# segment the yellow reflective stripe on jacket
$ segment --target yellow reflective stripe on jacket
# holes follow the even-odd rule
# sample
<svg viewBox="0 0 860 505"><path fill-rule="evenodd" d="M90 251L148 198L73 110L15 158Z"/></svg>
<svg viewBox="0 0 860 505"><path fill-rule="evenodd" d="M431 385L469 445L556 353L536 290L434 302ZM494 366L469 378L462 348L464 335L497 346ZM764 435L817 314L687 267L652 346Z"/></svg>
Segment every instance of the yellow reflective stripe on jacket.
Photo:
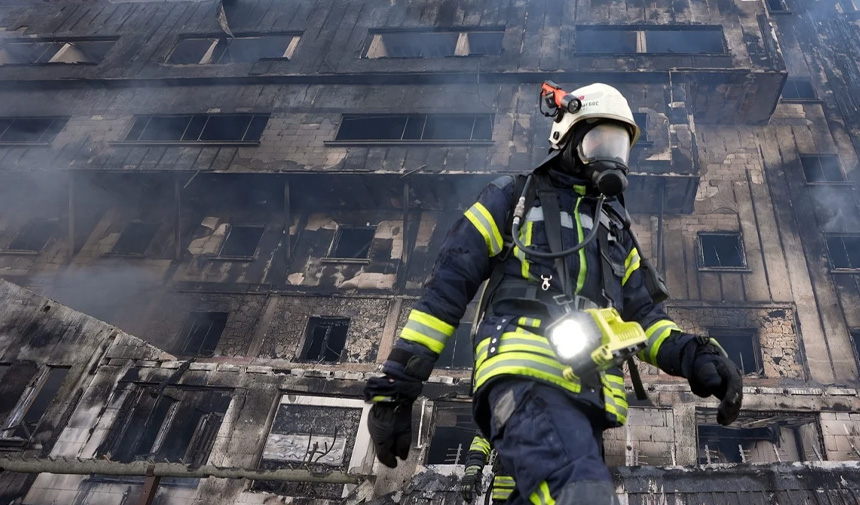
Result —
<svg viewBox="0 0 860 505"><path fill-rule="evenodd" d="M634 247L630 252L625 261L625 274L622 280L622 286L625 285L632 273L636 271L640 266L641 259L638 250Z"/></svg>
<svg viewBox="0 0 860 505"><path fill-rule="evenodd" d="M502 353L514 351L528 352L555 358L555 354L551 346L545 337L532 333L518 327L515 331L503 333L498 343L498 353ZM487 355L491 340L489 337L479 342L475 352L476 360L475 365L480 367Z"/></svg>
<svg viewBox="0 0 860 505"><path fill-rule="evenodd" d="M661 344L671 333L674 330L680 331L680 329L673 321L664 319L656 322L649 326L645 331L648 341L645 349L644 349L637 354L640 359L652 365L657 366L657 362L656 358Z"/></svg>
<svg viewBox="0 0 860 505"><path fill-rule="evenodd" d="M528 317L520 317L517 321L518 326L535 328L539 328L541 325L541 319Z"/></svg>
<svg viewBox="0 0 860 505"><path fill-rule="evenodd" d="M575 293L580 293L586 281L586 247L584 247L579 250L579 269ZM579 208L583 199L579 198L576 203L574 213L576 223L578 243L582 243L584 239L584 235Z"/></svg>
<svg viewBox="0 0 860 505"><path fill-rule="evenodd" d="M628 404L624 387L624 381L623 377L618 376L601 372L600 376L603 387L605 410L609 413L614 415L618 423L622 424L626 423L628 412Z"/></svg>
<svg viewBox="0 0 860 505"><path fill-rule="evenodd" d="M525 253L518 247L514 245L513 254L521 263L521 273L524 279L529 279L530 264L526 258ZM520 234L519 238L523 245L527 246L531 245L532 240L533 222L527 222L524 227L520 229Z"/></svg>
<svg viewBox="0 0 860 505"><path fill-rule="evenodd" d="M512 490L515 486L515 482L512 476L508 475L504 475L496 474L493 480L493 486L501 488L509 488Z"/></svg>
<svg viewBox="0 0 860 505"><path fill-rule="evenodd" d="M410 313L407 323L400 335L403 339L421 344L428 348L432 351L440 354L444 348L449 336L453 334L455 327L429 314L413 309Z"/></svg>
<svg viewBox="0 0 860 505"><path fill-rule="evenodd" d="M498 376L509 375L531 377L551 383L574 393L578 393L582 390L580 382L564 379L563 372L567 367L558 362L555 358L541 355L531 352L509 351L487 358L486 352L477 356L475 381L474 388L478 389L489 380Z"/></svg>
<svg viewBox="0 0 860 505"><path fill-rule="evenodd" d="M490 258L501 252L503 245L503 240L496 224L491 214L480 202L475 202L465 213L466 218L471 222L484 238L487 245Z"/></svg>
<svg viewBox="0 0 860 505"><path fill-rule="evenodd" d="M473 452L473 451L482 453L485 457L489 457L491 449L488 441L482 437L477 434L473 439L470 446L469 452Z"/></svg>
<svg viewBox="0 0 860 505"><path fill-rule="evenodd" d="M529 498L532 504L537 505L555 505L555 501L550 494L548 485L547 485L546 481L542 481L538 488Z"/></svg>

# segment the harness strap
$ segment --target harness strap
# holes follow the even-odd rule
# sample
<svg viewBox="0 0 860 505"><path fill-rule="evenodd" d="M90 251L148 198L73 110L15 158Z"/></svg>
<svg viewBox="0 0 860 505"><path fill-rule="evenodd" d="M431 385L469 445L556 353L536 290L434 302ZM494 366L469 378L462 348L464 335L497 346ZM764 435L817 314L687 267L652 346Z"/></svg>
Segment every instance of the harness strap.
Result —
<svg viewBox="0 0 860 505"><path fill-rule="evenodd" d="M563 251L562 237L561 214L558 199L558 195L545 174L541 173L536 175L538 185L537 194L541 202L541 207L545 209L544 214L544 221L546 234L550 249L554 254ZM559 276L563 294L566 295L571 295L568 265L565 257L555 258L555 263L556 271Z"/></svg>

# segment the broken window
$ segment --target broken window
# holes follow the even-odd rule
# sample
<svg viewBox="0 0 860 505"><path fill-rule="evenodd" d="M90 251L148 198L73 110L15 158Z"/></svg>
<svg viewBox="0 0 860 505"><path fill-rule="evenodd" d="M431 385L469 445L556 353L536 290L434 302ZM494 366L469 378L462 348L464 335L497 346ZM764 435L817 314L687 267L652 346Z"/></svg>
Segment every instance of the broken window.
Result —
<svg viewBox="0 0 860 505"><path fill-rule="evenodd" d="M305 341L301 354L301 359L316 362L337 362L340 358L345 345L350 318L326 317L310 317L307 325Z"/></svg>
<svg viewBox="0 0 860 505"><path fill-rule="evenodd" d="M577 28L577 52L581 54L634 54L638 53L663 54L721 54L726 52L722 27L700 26L673 27L669 28L654 27L642 28L630 26L582 26Z"/></svg>
<svg viewBox="0 0 860 505"><path fill-rule="evenodd" d="M443 351L438 358L436 363L437 367L450 369L455 368L470 368L473 364L473 354L471 332L472 334L472 322L474 318L474 313L477 308L475 304L470 304L455 331L449 338Z"/></svg>
<svg viewBox="0 0 860 505"><path fill-rule="evenodd" d="M267 436L259 466L260 470L279 469L291 466L300 466L313 472L326 473L334 471L351 471L362 465L368 450L367 445L357 445L357 436L362 425L362 420L369 408L362 400L354 399L301 396L291 394L281 396L270 431ZM339 499L343 497L344 485L298 482L254 481L252 490L269 492L296 497Z"/></svg>
<svg viewBox="0 0 860 505"><path fill-rule="evenodd" d="M219 257L223 258L242 259L253 259L255 254L264 230L263 226L231 226L229 232L223 244L219 253Z"/></svg>
<svg viewBox="0 0 860 505"><path fill-rule="evenodd" d="M365 54L366 58L437 58L459 56L496 55L501 53L504 30L500 28L474 29L459 31L434 31L422 30L396 31L373 34L369 47Z"/></svg>
<svg viewBox="0 0 860 505"><path fill-rule="evenodd" d="M253 62L264 59L291 59L300 38L299 35L281 35L248 36L238 35L234 38L226 37L192 37L182 38L173 49L167 60L171 64L221 64L243 62Z"/></svg>
<svg viewBox="0 0 860 505"><path fill-rule="evenodd" d="M27 440L31 439L38 431L39 425L50 404L61 387L69 371L69 367L60 367L50 366L40 375L29 391L24 394L4 426L3 438L8 438L12 437Z"/></svg>
<svg viewBox="0 0 860 505"><path fill-rule="evenodd" d="M403 142L460 141L492 141L492 115L486 114L422 114L406 115L384 114L346 114L343 118L335 140L340 141L352 141L356 140L371 141Z"/></svg>
<svg viewBox="0 0 860 505"><path fill-rule="evenodd" d="M854 348L855 352L855 356L860 360L860 328L850 330L850 335Z"/></svg>
<svg viewBox="0 0 860 505"><path fill-rule="evenodd" d="M258 143L269 117L269 114L200 114L196 115L157 115L135 116L134 122L124 141L131 142L152 142L183 143L204 142L208 143L235 142Z"/></svg>
<svg viewBox="0 0 860 505"><path fill-rule="evenodd" d="M357 227L339 226L335 235L328 257L330 258L353 259L363 259L368 257L376 229L375 227Z"/></svg>
<svg viewBox="0 0 860 505"><path fill-rule="evenodd" d="M11 41L0 45L0 65L25 65L57 63L74 64L99 64L116 41L116 39L97 39L95 40L56 41Z"/></svg>
<svg viewBox="0 0 860 505"><path fill-rule="evenodd" d="M749 375L762 376L764 371L763 369L761 353L756 330L745 328L714 328L709 331L709 336L714 337L726 352L731 360L736 364L744 375Z"/></svg>
<svg viewBox="0 0 860 505"><path fill-rule="evenodd" d="M817 98L810 78L788 78L783 88L781 96L783 100L814 100Z"/></svg>
<svg viewBox="0 0 860 505"><path fill-rule="evenodd" d="M426 464L463 464L472 440L477 432L477 427L474 423L471 405L467 404L451 402L437 402L433 436L430 442Z"/></svg>
<svg viewBox="0 0 860 505"><path fill-rule="evenodd" d="M57 135L67 123L68 118L52 117L11 117L7 118L0 118L0 144L43 143L49 143L53 141Z"/></svg>
<svg viewBox="0 0 860 505"><path fill-rule="evenodd" d="M144 255L155 234L159 227L159 223L150 223L135 221L128 223L122 231L119 238L115 244L112 253L116 254L131 255Z"/></svg>
<svg viewBox="0 0 860 505"><path fill-rule="evenodd" d="M212 356L227 322L229 314L221 312L191 312L184 325L180 342L180 353L189 356Z"/></svg>
<svg viewBox="0 0 860 505"><path fill-rule="evenodd" d="M129 391L116 419L98 453L114 461L127 462L145 459L158 461L181 462L190 465L205 464L217 433L230 402L230 396L227 391L211 388L185 388L170 386L166 387L155 385L135 384Z"/></svg>
<svg viewBox="0 0 860 505"><path fill-rule="evenodd" d="M47 243L54 234L58 226L58 219L52 219L50 220L39 220L23 227L7 245L7 250L11 251L30 252L38 253L45 247Z"/></svg>
<svg viewBox="0 0 860 505"><path fill-rule="evenodd" d="M698 464L721 463L752 463L818 461L822 461L820 437L815 417L804 414L796 414L788 412L770 413L742 412L737 420L730 427L720 426L715 423L715 411L708 409L697 409L698 455Z"/></svg>
<svg viewBox="0 0 860 505"><path fill-rule="evenodd" d="M831 265L833 269L860 269L860 235L830 235L825 237L827 245Z"/></svg>
<svg viewBox="0 0 860 505"><path fill-rule="evenodd" d="M775 13L779 13L788 12L788 9L786 5L784 0L765 0L769 12Z"/></svg>
<svg viewBox="0 0 860 505"><path fill-rule="evenodd" d="M744 252L740 233L734 232L718 232L716 233L699 233L699 238L701 250L701 266L709 268L745 268L746 264Z"/></svg>
<svg viewBox="0 0 860 505"><path fill-rule="evenodd" d="M837 155L801 155L800 158L804 173L807 182L811 183L828 182L842 182L845 180L841 169Z"/></svg>

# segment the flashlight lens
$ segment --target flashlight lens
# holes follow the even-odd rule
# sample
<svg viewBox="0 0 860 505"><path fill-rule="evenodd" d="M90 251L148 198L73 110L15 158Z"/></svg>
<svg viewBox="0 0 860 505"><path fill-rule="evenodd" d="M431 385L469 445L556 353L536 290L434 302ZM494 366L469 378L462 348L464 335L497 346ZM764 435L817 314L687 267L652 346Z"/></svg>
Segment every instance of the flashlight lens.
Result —
<svg viewBox="0 0 860 505"><path fill-rule="evenodd" d="M578 355L586 348L588 341L586 334L580 322L570 318L568 318L559 322L550 332L549 337L558 356L563 360L568 360Z"/></svg>

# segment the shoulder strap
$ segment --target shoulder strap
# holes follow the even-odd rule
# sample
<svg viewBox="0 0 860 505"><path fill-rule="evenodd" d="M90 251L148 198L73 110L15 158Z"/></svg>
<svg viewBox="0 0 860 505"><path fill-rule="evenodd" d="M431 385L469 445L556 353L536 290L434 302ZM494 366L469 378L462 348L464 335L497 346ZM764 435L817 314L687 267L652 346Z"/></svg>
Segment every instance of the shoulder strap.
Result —
<svg viewBox="0 0 860 505"><path fill-rule="evenodd" d="M543 209L545 230L550 249L554 254L564 250L562 238L561 213L557 193L546 174L541 173L536 175L537 183L537 194ZM557 274L559 275L563 293L566 295L571 295L569 274L567 262L565 257L555 258L555 265Z"/></svg>

